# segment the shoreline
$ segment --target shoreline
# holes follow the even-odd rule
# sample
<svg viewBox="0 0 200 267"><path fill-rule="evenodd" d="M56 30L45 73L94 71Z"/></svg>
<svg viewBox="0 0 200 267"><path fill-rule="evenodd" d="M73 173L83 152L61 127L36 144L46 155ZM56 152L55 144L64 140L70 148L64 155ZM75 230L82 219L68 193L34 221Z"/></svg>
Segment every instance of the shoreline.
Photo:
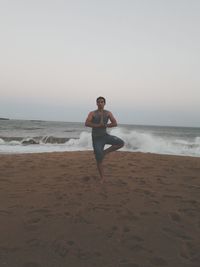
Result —
<svg viewBox="0 0 200 267"><path fill-rule="evenodd" d="M200 218L200 158L196 157L120 151L110 154L105 160L105 166L106 182L101 186L94 158L93 151L70 151L66 152L28 153L22 154L0 154L0 231L1 235L0 244L0 265L11 267L21 266L26 267L84 266L109 267L114 266L125 267L129 266L140 267L146 266L151 267L159 266L198 267L200 260Z"/></svg>
<svg viewBox="0 0 200 267"><path fill-rule="evenodd" d="M46 155L51 154L49 155L56 153L54 154L59 154L76 153L87 153L89 152L93 154L93 148L86 150L81 150L63 151L56 151L38 152L18 152L12 153L14 152L0 152L0 157L3 156L11 155L15 156L20 155L40 155L44 154ZM200 159L200 156L196 156L192 155L193 156L181 154L163 154L151 152L132 151L125 151L119 150L117 153L137 154L152 155L171 157L191 158Z"/></svg>

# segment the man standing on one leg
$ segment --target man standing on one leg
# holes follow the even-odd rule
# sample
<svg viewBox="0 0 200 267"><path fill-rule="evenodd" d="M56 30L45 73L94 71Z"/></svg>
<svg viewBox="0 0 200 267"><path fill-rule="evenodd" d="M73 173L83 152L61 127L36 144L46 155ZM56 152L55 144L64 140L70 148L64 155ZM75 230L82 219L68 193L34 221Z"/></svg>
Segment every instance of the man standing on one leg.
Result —
<svg viewBox="0 0 200 267"><path fill-rule="evenodd" d="M96 100L96 102L98 109L89 113L85 123L85 126L93 128L92 129L92 139L94 152L97 163L97 167L101 178L102 183L105 180L103 166L102 164L104 156L109 153L119 149L124 146L124 141L119 138L115 136L109 135L106 130L108 128L115 127L117 126L117 122L113 115L110 111L104 109L106 102L105 98L100 96ZM107 144L111 145L110 147L104 150L104 146Z"/></svg>

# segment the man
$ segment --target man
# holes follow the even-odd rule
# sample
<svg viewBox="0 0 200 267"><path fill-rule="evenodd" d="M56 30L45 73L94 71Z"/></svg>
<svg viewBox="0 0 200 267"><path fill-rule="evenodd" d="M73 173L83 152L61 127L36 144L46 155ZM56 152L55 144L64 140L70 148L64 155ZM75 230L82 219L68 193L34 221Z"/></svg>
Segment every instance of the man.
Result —
<svg viewBox="0 0 200 267"><path fill-rule="evenodd" d="M113 115L110 111L106 110L104 110L104 107L106 103L106 101L104 97L101 96L96 99L96 102L98 109L89 113L87 118L85 122L85 126L93 128L92 129L92 137L93 147L98 169L102 184L105 179L103 167L102 163L105 155L109 153L119 149L124 146L124 141L119 138L115 136L109 135L106 130L108 128L115 127L117 126L117 122ZM110 147L104 150L104 146L107 144L111 145Z"/></svg>

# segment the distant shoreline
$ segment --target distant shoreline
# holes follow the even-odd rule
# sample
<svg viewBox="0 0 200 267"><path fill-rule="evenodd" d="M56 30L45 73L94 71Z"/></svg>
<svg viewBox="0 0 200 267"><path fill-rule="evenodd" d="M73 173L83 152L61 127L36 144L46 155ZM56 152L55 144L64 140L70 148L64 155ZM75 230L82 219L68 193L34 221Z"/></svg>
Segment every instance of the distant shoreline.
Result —
<svg viewBox="0 0 200 267"><path fill-rule="evenodd" d="M0 118L0 120L11 120L8 118Z"/></svg>
<svg viewBox="0 0 200 267"><path fill-rule="evenodd" d="M12 118L6 118L2 117L0 120L20 121L40 122L54 122L69 123L84 124L84 122L82 121L70 121L56 120L34 119L30 119ZM192 126L176 125L178 126L172 125L161 125L147 124L149 125L141 124L133 124L123 123L119 123L118 126L127 126L150 127L157 127L174 128L198 128L199 130L200 126Z"/></svg>

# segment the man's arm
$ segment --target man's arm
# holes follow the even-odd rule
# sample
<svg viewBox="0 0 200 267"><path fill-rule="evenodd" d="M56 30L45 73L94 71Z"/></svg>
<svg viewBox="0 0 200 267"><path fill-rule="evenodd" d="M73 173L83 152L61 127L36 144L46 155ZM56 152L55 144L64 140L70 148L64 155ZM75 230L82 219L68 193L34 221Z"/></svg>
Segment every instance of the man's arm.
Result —
<svg viewBox="0 0 200 267"><path fill-rule="evenodd" d="M115 118L111 112L109 112L108 116L109 114L109 117L110 123L106 125L106 127L111 128L112 127L116 127L117 126L117 122Z"/></svg>
<svg viewBox="0 0 200 267"><path fill-rule="evenodd" d="M101 128L106 126L102 123L98 124L96 124L92 122L93 117L93 113L95 112L90 112L88 115L88 116L85 122L85 126L93 128Z"/></svg>

